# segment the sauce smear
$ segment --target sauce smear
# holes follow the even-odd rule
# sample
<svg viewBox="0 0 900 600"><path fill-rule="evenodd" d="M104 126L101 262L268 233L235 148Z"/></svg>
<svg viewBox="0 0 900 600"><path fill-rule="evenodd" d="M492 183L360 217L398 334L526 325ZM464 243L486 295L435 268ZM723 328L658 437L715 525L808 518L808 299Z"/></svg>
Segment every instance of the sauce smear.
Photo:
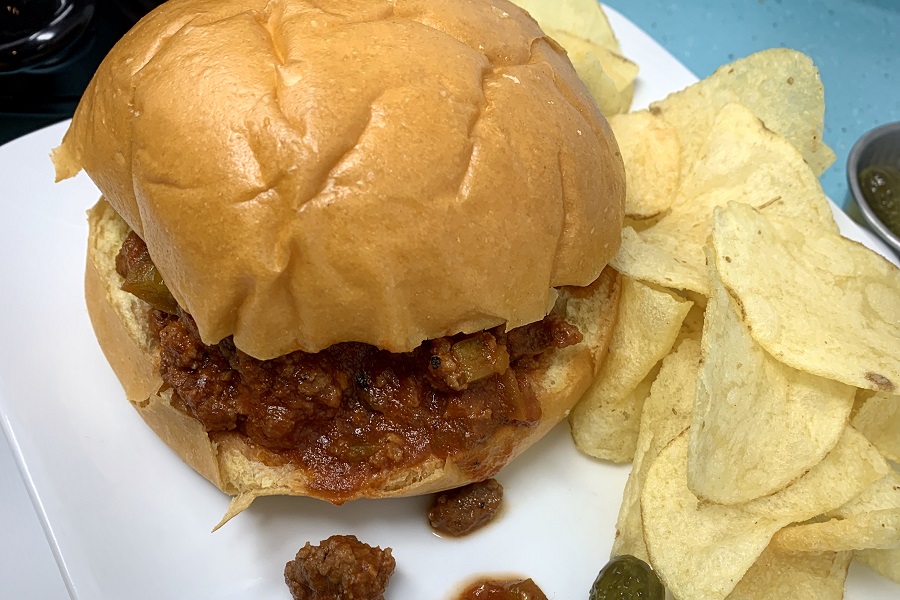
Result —
<svg viewBox="0 0 900 600"><path fill-rule="evenodd" d="M501 580L481 579L472 584L460 593L457 600L547 600L547 597L531 578L521 580Z"/></svg>

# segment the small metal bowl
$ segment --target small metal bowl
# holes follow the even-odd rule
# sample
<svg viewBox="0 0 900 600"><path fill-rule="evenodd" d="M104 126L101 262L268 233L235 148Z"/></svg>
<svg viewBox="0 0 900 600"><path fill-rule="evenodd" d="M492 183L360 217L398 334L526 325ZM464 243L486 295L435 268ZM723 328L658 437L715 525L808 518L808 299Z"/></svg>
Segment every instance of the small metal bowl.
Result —
<svg viewBox="0 0 900 600"><path fill-rule="evenodd" d="M892 122L878 127L864 134L854 145L849 154L846 171L849 187L849 197L846 208L849 216L875 233L897 253L900 254L900 237L889 230L870 208L862 192L859 182L859 172L872 165L892 166L900 170L900 122Z"/></svg>

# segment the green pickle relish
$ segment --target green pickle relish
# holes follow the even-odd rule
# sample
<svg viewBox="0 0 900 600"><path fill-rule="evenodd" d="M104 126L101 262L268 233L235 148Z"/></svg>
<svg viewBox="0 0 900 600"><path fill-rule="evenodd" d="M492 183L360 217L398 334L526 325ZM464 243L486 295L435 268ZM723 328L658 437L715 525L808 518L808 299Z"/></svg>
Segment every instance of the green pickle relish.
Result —
<svg viewBox="0 0 900 600"><path fill-rule="evenodd" d="M873 165L862 170L859 175L859 181L862 192L871 210L884 225L894 234L900 236L900 172L897 168L884 165Z"/></svg>

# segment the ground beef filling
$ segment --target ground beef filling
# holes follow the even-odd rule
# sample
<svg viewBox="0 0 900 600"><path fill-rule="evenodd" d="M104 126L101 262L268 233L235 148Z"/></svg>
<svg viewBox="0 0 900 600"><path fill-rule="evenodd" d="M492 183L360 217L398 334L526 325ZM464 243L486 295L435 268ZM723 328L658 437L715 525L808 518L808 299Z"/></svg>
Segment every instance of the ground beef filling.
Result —
<svg viewBox="0 0 900 600"><path fill-rule="evenodd" d="M301 465L316 478L311 485L321 494L338 502L369 486L377 486L385 471L414 465L431 456L442 459L478 444L504 426L532 427L541 419L541 409L530 382L534 370L553 350L582 342L580 331L553 312L542 321L504 332L502 328L426 341L410 353L390 353L362 343L339 343L317 353L296 352L264 362L239 351L229 337L213 346L203 344L191 315L177 308L174 315L160 310L151 311L151 331L159 343L161 377L172 391L175 407L201 421L209 432L238 431L265 450L262 459L286 461ZM130 264L147 251L138 236L130 234L117 258L117 270L125 278Z"/></svg>
<svg viewBox="0 0 900 600"><path fill-rule="evenodd" d="M437 494L434 497L428 512L428 519L431 526L436 532L455 537L465 536L485 526L495 519L502 506L503 491L502 484L491 478L480 482L473 483Z"/></svg>
<svg viewBox="0 0 900 600"><path fill-rule="evenodd" d="M296 553L296 557L285 565L284 576L294 600L383 600L385 591L396 565L391 548L372 547L358 540L355 536L335 535L315 546L308 543Z"/></svg>

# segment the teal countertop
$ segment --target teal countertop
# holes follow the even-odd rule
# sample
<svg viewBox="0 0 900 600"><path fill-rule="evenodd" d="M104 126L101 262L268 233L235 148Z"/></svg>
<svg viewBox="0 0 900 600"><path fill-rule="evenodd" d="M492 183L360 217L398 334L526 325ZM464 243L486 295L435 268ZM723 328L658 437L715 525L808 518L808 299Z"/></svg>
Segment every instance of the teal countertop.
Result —
<svg viewBox="0 0 900 600"><path fill-rule="evenodd" d="M819 68L825 89L826 107L824 139L836 152L837 160L822 176L823 189L836 203L844 205L847 193L845 166L849 150L860 136L877 125L900 120L900 0L606 0L607 4L621 13L649 34L699 77L703 78L725 63L768 47L790 47L808 54Z"/></svg>

